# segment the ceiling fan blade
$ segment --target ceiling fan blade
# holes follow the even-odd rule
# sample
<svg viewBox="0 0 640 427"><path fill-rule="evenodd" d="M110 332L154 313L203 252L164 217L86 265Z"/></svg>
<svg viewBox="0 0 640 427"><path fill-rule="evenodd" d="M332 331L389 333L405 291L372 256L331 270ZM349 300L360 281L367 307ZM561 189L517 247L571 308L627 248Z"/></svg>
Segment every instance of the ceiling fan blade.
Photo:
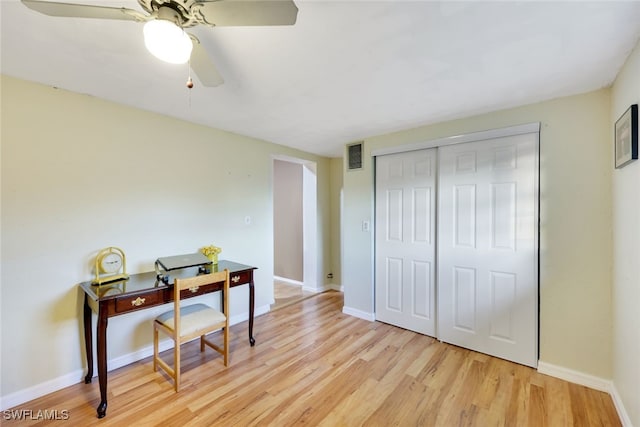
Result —
<svg viewBox="0 0 640 427"><path fill-rule="evenodd" d="M215 87L224 83L224 80L211 60L208 54L198 39L190 33L189 35L193 42L193 48L190 59L190 66L204 87Z"/></svg>
<svg viewBox="0 0 640 427"><path fill-rule="evenodd" d="M63 3L35 0L21 0L24 5L33 10L43 14L51 16L85 18L106 19L144 21L150 19L146 15L132 9L107 7L78 4Z"/></svg>
<svg viewBox="0 0 640 427"><path fill-rule="evenodd" d="M289 0L227 0L225 1L219 1L203 2L198 4L199 11L203 16L205 21L211 25L218 26L260 26L283 25L291 25L295 24L297 17L298 9L293 1Z"/></svg>

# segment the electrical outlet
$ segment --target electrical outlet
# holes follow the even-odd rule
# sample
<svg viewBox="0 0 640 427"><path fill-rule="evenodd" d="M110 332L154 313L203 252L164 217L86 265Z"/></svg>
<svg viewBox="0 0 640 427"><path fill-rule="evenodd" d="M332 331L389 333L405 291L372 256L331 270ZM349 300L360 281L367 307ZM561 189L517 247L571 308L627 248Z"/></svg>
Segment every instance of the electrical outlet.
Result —
<svg viewBox="0 0 640 427"><path fill-rule="evenodd" d="M368 232L370 229L370 222L366 220L362 221L362 231L364 232Z"/></svg>

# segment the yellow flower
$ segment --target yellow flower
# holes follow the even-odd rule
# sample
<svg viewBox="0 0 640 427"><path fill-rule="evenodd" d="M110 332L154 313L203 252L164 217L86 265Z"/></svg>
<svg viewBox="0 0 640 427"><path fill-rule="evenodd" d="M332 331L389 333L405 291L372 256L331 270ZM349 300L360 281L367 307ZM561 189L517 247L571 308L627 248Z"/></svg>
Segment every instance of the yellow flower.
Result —
<svg viewBox="0 0 640 427"><path fill-rule="evenodd" d="M216 246L213 245L202 247L200 251L206 256L215 255L221 253L222 249Z"/></svg>

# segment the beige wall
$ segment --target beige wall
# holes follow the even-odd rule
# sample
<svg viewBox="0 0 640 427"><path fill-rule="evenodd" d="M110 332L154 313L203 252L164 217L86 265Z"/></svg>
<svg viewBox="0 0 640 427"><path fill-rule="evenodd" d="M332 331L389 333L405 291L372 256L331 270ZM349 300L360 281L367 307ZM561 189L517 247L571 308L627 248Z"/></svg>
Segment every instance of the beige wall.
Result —
<svg viewBox="0 0 640 427"><path fill-rule="evenodd" d="M256 266L256 309L267 310L273 296L273 228L272 165L275 155L316 161L318 181L318 271L330 271L330 206L322 201L329 200L331 160L265 142L224 132L81 95L2 76L1 147L1 263L0 328L2 340L0 377L2 405L28 395L52 390L48 388L81 381L85 368L81 320L82 296L76 284L91 279L91 261L98 248L114 245L125 249L129 273L151 271L156 257L193 252L204 245L215 244L224 248L221 257ZM151 348L151 319L164 307L112 318L109 323L109 366L132 361ZM247 287L238 287L231 294L231 319L247 318ZM258 322L255 333L259 343L261 327ZM244 344L244 334L233 338ZM250 225L245 224L245 216L253 218Z"/></svg>
<svg viewBox="0 0 640 427"><path fill-rule="evenodd" d="M303 278L303 207L302 181L303 177L301 164L278 160L274 160L274 168L273 179L274 187L273 191L274 205L274 275L287 279L302 282Z"/></svg>
<svg viewBox="0 0 640 427"><path fill-rule="evenodd" d="M612 170L610 107L610 93L607 89L594 92L395 133L366 139L364 170L344 173L345 208L344 219L343 285L345 289L345 310L373 314L374 300L372 271L373 235L360 230L361 221L373 218L373 176L371 153L375 149L425 141L457 135L533 122L541 122L541 154L540 337L540 361L603 378L611 378L611 273L612 269L611 206L611 178Z"/></svg>
<svg viewBox="0 0 640 427"><path fill-rule="evenodd" d="M613 171L613 251L614 255L613 306L613 380L632 425L640 426L640 234L640 161L635 161L620 169ZM632 104L640 104L640 42L620 72L612 89L612 99L611 120L613 124Z"/></svg>

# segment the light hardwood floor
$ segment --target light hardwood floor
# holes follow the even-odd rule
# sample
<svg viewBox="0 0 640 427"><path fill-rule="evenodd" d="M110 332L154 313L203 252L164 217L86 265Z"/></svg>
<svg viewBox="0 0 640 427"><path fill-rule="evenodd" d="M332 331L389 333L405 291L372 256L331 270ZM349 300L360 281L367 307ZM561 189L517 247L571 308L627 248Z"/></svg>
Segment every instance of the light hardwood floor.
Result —
<svg viewBox="0 0 640 427"><path fill-rule="evenodd" d="M274 304L271 305L271 310L279 309L298 302L314 295L314 293L306 291L299 285L294 285L284 281L274 279Z"/></svg>
<svg viewBox="0 0 640 427"><path fill-rule="evenodd" d="M245 426L249 425L394 426L620 426L611 398L606 394L540 374L533 369L439 342L431 338L378 322L370 322L342 314L342 293L329 291L259 317L255 321L256 347L248 346L245 322L230 328L232 338L230 366L225 369L220 355L212 351L200 353L197 341L183 345L183 389L176 394L166 377L152 371L152 362L149 358L109 373L109 402L106 418L98 420L94 412L99 399L97 379L90 385L78 384L22 405L20 409L69 411L69 420L57 424L68 426L155 426ZM18 424L4 420L2 426ZM34 425L38 422L23 422L19 425Z"/></svg>

